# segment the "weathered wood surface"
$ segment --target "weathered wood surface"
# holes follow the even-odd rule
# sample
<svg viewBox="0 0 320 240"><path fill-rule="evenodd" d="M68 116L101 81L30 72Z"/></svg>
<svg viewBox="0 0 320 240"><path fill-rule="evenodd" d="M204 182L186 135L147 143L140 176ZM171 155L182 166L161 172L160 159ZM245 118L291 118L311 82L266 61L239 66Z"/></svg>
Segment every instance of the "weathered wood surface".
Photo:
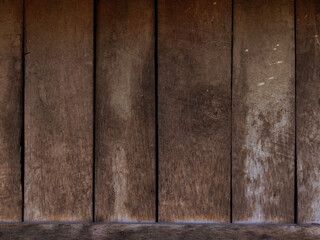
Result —
<svg viewBox="0 0 320 240"><path fill-rule="evenodd" d="M99 0L97 7L97 67L96 90L96 164L95 199L96 221L155 221L155 199L156 195L155 176L155 103L154 46L154 0Z"/></svg>
<svg viewBox="0 0 320 240"><path fill-rule="evenodd" d="M233 123L232 166L233 222L294 222L294 149L295 139L294 104L295 90L294 67L295 63L294 48L294 0L277 1L235 0L234 5L234 68L233 75Z"/></svg>
<svg viewBox="0 0 320 240"><path fill-rule="evenodd" d="M298 184L298 221L302 223L308 223L315 222L320 223L320 160L320 111L319 107L320 103L319 97L320 93L320 1L314 0L308 0L306 1L298 0L296 4L296 24L297 28L296 37L296 54L297 99L296 97L297 105L297 162Z"/></svg>
<svg viewBox="0 0 320 240"><path fill-rule="evenodd" d="M231 239L244 240L263 240L267 239L280 240L286 239L295 240L313 240L320 239L320 227L313 225L308 226L282 225L191 225L181 225L151 224L147 225L143 224L0 224L0 239L31 240L43 239L50 240L61 240L65 239L72 240L78 240L93 239L97 240L132 239L136 239L183 240L211 239L220 240L227 240Z"/></svg>
<svg viewBox="0 0 320 240"><path fill-rule="evenodd" d="M190 0L184 1L158 0L159 23L158 47L159 65L159 182L159 221L209 221L226 222L230 220L230 155L231 145L230 141L231 83L231 37L232 1Z"/></svg>
<svg viewBox="0 0 320 240"><path fill-rule="evenodd" d="M93 121L93 1L89 0L25 0L25 24L26 28L25 43L25 145L25 220L71 220L92 221L92 215Z"/></svg>
<svg viewBox="0 0 320 240"><path fill-rule="evenodd" d="M23 9L21 0L0 0L0 220L17 221L22 220L22 202L21 179L21 147L20 147L22 132L22 88L23 84L22 75L22 39Z"/></svg>

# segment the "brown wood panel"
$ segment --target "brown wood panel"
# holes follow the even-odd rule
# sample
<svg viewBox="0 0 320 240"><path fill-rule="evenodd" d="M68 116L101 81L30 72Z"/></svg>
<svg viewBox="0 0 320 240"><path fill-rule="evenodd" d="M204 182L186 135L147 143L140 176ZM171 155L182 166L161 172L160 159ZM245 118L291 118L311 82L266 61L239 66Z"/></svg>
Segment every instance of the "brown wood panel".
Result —
<svg viewBox="0 0 320 240"><path fill-rule="evenodd" d="M93 0L25 0L25 7L25 55L25 147L25 220L92 220L92 210L93 118Z"/></svg>
<svg viewBox="0 0 320 240"><path fill-rule="evenodd" d="M232 1L188 0L159 0L159 44L158 48L159 60L159 221L210 221L225 222L230 220L230 156L231 144L230 140L231 126L231 35Z"/></svg>
<svg viewBox="0 0 320 240"><path fill-rule="evenodd" d="M296 22L297 30L296 34L297 38L296 46L297 60L296 58L297 96L297 162L298 184L298 221L305 223L312 223L310 222L320 223L320 163L319 159L320 155L320 125L319 121L320 115L320 99L319 101L320 90L320 1L314 0L305 0L307 1L298 0L296 4Z"/></svg>
<svg viewBox="0 0 320 240"><path fill-rule="evenodd" d="M23 13L22 0L0 0L0 221L18 221L22 219L21 165L21 150L20 145L21 141L22 121L22 71L21 67L22 51L22 35Z"/></svg>
<svg viewBox="0 0 320 240"><path fill-rule="evenodd" d="M99 0L97 7L97 67L96 90L96 164L95 199L96 221L155 221L155 92L154 59L154 0Z"/></svg>
<svg viewBox="0 0 320 240"><path fill-rule="evenodd" d="M308 226L290 225L224 225L204 224L187 225L181 224L177 225L171 224L90 224L0 224L0 235L3 239L28 240L43 239L50 240L63 239L86 240L96 239L94 240L135 239L147 239L170 240L198 240L202 239L231 240L237 239L240 240L263 240L267 239L280 240L286 239L295 240L313 240L320 239L320 227L313 225Z"/></svg>
<svg viewBox="0 0 320 240"><path fill-rule="evenodd" d="M295 81L294 76L295 72L294 27L294 0L288 0L279 1L275 0L263 1L249 0L234 0L234 35L233 108L233 154L232 158L233 222L294 222L294 148L295 128L294 115Z"/></svg>

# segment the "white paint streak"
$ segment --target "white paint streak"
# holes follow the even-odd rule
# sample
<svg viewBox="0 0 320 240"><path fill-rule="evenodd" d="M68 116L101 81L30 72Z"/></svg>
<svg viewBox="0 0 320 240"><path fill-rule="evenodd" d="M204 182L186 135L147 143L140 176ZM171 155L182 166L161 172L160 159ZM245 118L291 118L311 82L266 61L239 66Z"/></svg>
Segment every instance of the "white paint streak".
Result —
<svg viewBox="0 0 320 240"><path fill-rule="evenodd" d="M273 127L269 129L271 137L267 138L261 139L262 134L262 130L264 127L264 121L259 116L261 112L250 109L246 119L246 126L249 126L245 141L245 146L249 153L246 158L244 171L245 175L245 179L247 179L246 198L248 201L248 205L253 207L252 216L248 221L253 222L271 222L273 219L267 219L263 211L263 206L267 203L278 205L280 200L278 195L274 196L266 196L264 193L268 190L264 187L269 185L266 183L270 180L266 174L269 172L269 167L277 167L277 161L273 162L272 166L269 166L268 162L270 158L275 158L271 154L274 152L281 152L280 145L275 143L286 136L285 132L289 121L289 117L287 114L283 114L278 122L275 123ZM268 115L264 117L268 120ZM270 118L274 120L274 117Z"/></svg>
<svg viewBox="0 0 320 240"><path fill-rule="evenodd" d="M128 174L127 165L127 160L125 151L123 147L119 146L115 151L115 155L112 162L113 183L114 195L114 214L112 218L115 221L136 221L136 219L131 219L128 215L127 210L125 204L127 200L127 178Z"/></svg>
<svg viewBox="0 0 320 240"><path fill-rule="evenodd" d="M258 83L258 86L262 86L265 85L265 82L262 82Z"/></svg>
<svg viewBox="0 0 320 240"><path fill-rule="evenodd" d="M245 167L244 172L247 179L246 198L248 200L248 204L253 207L252 215L249 221L258 222L264 219L264 215L261 204L264 202L264 198L263 194L264 190L264 184L262 184L264 180L264 176L265 170L263 165L263 161L269 156L269 152L262 149L259 130L262 128L262 122L255 113L250 110L252 112L247 115L246 120L246 126L255 126L249 128L246 137L245 142L245 146L251 154L248 154L245 163ZM260 185L259 189L256 185Z"/></svg>
<svg viewBox="0 0 320 240"><path fill-rule="evenodd" d="M121 119L126 119L130 118L131 105L130 88L130 84L127 85L127 89L123 87L125 86L119 86L118 90L116 90L111 94L110 99L110 104L113 108L115 113L117 113L120 118L121 116Z"/></svg>
<svg viewBox="0 0 320 240"><path fill-rule="evenodd" d="M114 114L116 114L119 119L127 121L131 118L132 104L131 88L132 80L138 74L134 68L132 62L137 60L129 53L121 54L117 55L118 61L111 63L109 71L105 71L109 73L107 77L111 80L108 83L108 92L105 93L110 96L110 106ZM124 67L118 67L119 61ZM135 52L135 49L130 50Z"/></svg>
<svg viewBox="0 0 320 240"><path fill-rule="evenodd" d="M271 80L275 78L274 77L270 77L267 79Z"/></svg>
<svg viewBox="0 0 320 240"><path fill-rule="evenodd" d="M278 62L270 63L269 65L282 64L284 62L282 61L276 61Z"/></svg>

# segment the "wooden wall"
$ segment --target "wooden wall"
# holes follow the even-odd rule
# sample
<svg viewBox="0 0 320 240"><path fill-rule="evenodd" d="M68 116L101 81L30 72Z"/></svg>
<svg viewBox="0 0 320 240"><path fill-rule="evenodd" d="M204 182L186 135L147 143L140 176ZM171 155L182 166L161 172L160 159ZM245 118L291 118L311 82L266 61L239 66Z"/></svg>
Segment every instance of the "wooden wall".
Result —
<svg viewBox="0 0 320 240"><path fill-rule="evenodd" d="M175 0L0 0L0 221L85 221L108 222L202 222L272 223L320 223L320 99L320 2L316 0Z"/></svg>

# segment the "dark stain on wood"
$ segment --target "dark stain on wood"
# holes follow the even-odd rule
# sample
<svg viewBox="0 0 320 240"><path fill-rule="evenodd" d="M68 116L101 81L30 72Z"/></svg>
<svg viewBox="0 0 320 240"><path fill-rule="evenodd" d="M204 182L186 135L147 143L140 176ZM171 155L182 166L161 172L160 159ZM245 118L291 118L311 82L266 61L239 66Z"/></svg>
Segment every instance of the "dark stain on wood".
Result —
<svg viewBox="0 0 320 240"><path fill-rule="evenodd" d="M149 0L100 0L97 7L98 11L97 22L97 76L96 109L96 190L95 205L97 221L155 221L155 140L155 108L154 41L154 0Z"/></svg>
<svg viewBox="0 0 320 240"><path fill-rule="evenodd" d="M92 196L93 110L93 8L91 0L50 0L46 1L38 0L26 0L25 5L26 24L25 49L28 53L25 58L25 142L26 146L25 165L25 220L29 221L52 220L75 220L88 221L92 220Z"/></svg>
<svg viewBox="0 0 320 240"><path fill-rule="evenodd" d="M319 98L320 90L320 2L316 0L310 0L304 1L298 0L296 4L296 24L297 28L296 37L297 37L296 48L297 57L296 62L297 84L297 97L296 102L297 110L297 162L298 184L298 221L302 223L320 223L320 166L319 162L320 150L320 125L319 121L320 115L320 110L319 108L320 102Z"/></svg>
<svg viewBox="0 0 320 240"><path fill-rule="evenodd" d="M211 221L224 222L229 221L230 209L230 157L231 95L230 91L231 81L230 71L231 61L231 37L232 1L211 1L207 0L191 1L179 1L159 0L159 45L158 49L159 59L159 215L159 221Z"/></svg>
<svg viewBox="0 0 320 240"><path fill-rule="evenodd" d="M234 45L233 98L233 123L232 166L233 222L293 222L294 218L294 96L294 0L277 1L273 0L268 1L236 0L234 4Z"/></svg>
<svg viewBox="0 0 320 240"><path fill-rule="evenodd" d="M294 240L315 240L320 239L320 226L278 225L211 225L189 225L145 224L0 224L0 239L31 240L63 240L61 239L87 240L91 239L100 240L129 239L127 240L136 239L181 240L197 240L204 239L227 240L231 239L246 240L264 240L268 239L279 240L287 239Z"/></svg>
<svg viewBox="0 0 320 240"><path fill-rule="evenodd" d="M21 169L20 163L21 159L21 150L20 145L22 133L22 71L21 67L22 51L22 0L0 0L0 220L11 221L20 221L22 218Z"/></svg>
<svg viewBox="0 0 320 240"><path fill-rule="evenodd" d="M225 130L224 128L228 120L230 109L230 97L227 92L220 89L224 86L218 86L197 84L188 92L189 101L183 101L184 105L180 116L181 126L185 126L186 134L190 136L197 136L199 135L209 137L213 135L223 135Z"/></svg>

